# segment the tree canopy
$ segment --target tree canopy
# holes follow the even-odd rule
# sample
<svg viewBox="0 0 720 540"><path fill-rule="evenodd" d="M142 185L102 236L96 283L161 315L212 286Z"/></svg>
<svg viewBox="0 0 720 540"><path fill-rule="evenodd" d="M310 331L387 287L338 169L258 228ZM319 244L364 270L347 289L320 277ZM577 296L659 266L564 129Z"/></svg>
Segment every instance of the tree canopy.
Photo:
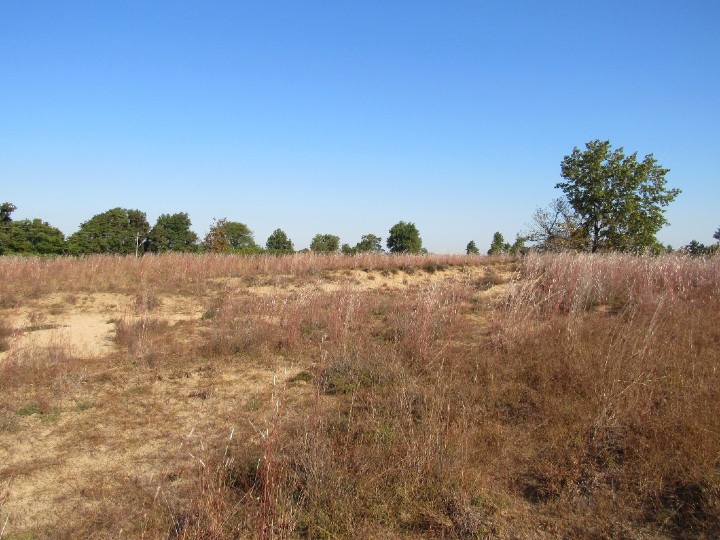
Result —
<svg viewBox="0 0 720 540"><path fill-rule="evenodd" d="M382 238L373 234L367 234L362 236L360 241L353 247L348 244L343 244L340 251L345 254L351 255L359 253L379 253L383 251L382 246Z"/></svg>
<svg viewBox="0 0 720 540"><path fill-rule="evenodd" d="M510 247L508 252L512 255L523 255L527 254L528 250L525 244L527 239L525 237L518 234L515 239L514 243Z"/></svg>
<svg viewBox="0 0 720 540"><path fill-rule="evenodd" d="M253 254L261 252L262 248L255 243L253 233L246 224L232 221L223 218L216 221L211 227L203 243L206 250L217 252L227 252Z"/></svg>
<svg viewBox="0 0 720 540"><path fill-rule="evenodd" d="M310 251L321 253L336 253L340 247L340 239L338 236L330 234L317 234L312 240L310 246Z"/></svg>
<svg viewBox="0 0 720 540"><path fill-rule="evenodd" d="M487 253L489 255L500 255L507 252L510 248L509 244L505 242L503 235L499 232L495 232L492 240L490 248Z"/></svg>
<svg viewBox="0 0 720 540"><path fill-rule="evenodd" d="M268 238L266 242L266 248L269 253L276 254L294 253L294 248L293 243L282 229L276 229Z"/></svg>
<svg viewBox="0 0 720 540"><path fill-rule="evenodd" d="M371 253L377 253L382 252L382 238L373 234L366 234L361 237L361 240L356 244L354 248L355 252L360 253L370 252Z"/></svg>
<svg viewBox="0 0 720 540"><path fill-rule="evenodd" d="M466 254L469 255L476 255L480 253L479 249L476 244L474 240L472 240L467 244L466 249Z"/></svg>
<svg viewBox="0 0 720 540"><path fill-rule="evenodd" d="M65 253L67 248L64 235L60 230L39 219L27 219L16 221L12 221L12 213L16 210L16 206L7 202L0 204L0 254L58 255Z"/></svg>
<svg viewBox="0 0 720 540"><path fill-rule="evenodd" d="M248 253L257 253L263 250L256 244L252 230L244 223L232 221L226 221L223 228L225 236L233 252Z"/></svg>
<svg viewBox="0 0 720 540"><path fill-rule="evenodd" d="M18 208L10 202L5 202L0 204L0 224L4 223L8 223L12 221L11 214Z"/></svg>
<svg viewBox="0 0 720 540"><path fill-rule="evenodd" d="M134 254L139 245L139 250L143 251L146 244L150 227L144 212L137 210L115 208L96 215L89 220L81 224L80 229L68 238L68 247L71 253L76 254L104 253L113 254Z"/></svg>
<svg viewBox="0 0 720 540"><path fill-rule="evenodd" d="M650 153L639 163L636 152L626 157L622 148L613 150L609 141L594 140L587 143L583 151L577 148L561 162L561 174L564 180L556 185L564 194L579 220L580 230L587 243L587 249L592 252L605 251L639 251L657 245L656 234L667 222L664 216L664 208L678 196L680 189L667 189L665 176L670 170L661 167Z"/></svg>
<svg viewBox="0 0 720 540"><path fill-rule="evenodd" d="M66 252L66 244L64 235L60 230L37 218L10 222L5 240L0 241L6 245L0 248L2 252L22 254L59 255Z"/></svg>
<svg viewBox="0 0 720 540"><path fill-rule="evenodd" d="M408 222L400 221L389 230L389 235L386 244L391 253L418 253L422 252L422 241L418 230L414 223Z"/></svg>
<svg viewBox="0 0 720 540"><path fill-rule="evenodd" d="M191 221L187 213L182 212L173 214L163 214L159 216L155 224L149 233L148 244L149 250L156 253L161 253L170 251L189 252L193 252L197 250L198 236L190 229Z"/></svg>

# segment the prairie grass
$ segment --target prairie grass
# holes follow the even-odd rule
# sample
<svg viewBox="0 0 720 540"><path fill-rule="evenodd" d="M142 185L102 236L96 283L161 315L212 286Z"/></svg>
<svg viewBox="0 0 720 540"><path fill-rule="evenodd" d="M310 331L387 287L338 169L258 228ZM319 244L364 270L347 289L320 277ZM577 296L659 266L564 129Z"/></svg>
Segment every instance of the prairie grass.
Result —
<svg viewBox="0 0 720 540"><path fill-rule="evenodd" d="M10 343L10 339L13 335L14 331L13 327L3 320L0 320L0 352L3 352L9 349Z"/></svg>
<svg viewBox="0 0 720 540"><path fill-rule="evenodd" d="M18 295L32 298L42 294L60 291L71 293L100 291L133 293L150 289L156 292L195 293L204 290L210 279L251 278L257 276L291 276L294 282L320 276L329 271L354 270L383 271L429 268L446 268L452 266L473 266L507 263L507 257L470 257L457 255L359 254L354 256L301 253L289 256L257 255L253 256L206 254L199 255L175 253L159 255L149 254L139 258L123 256L94 255L83 258L62 257L42 258L5 256L0 258L0 305L10 306L17 302Z"/></svg>
<svg viewBox="0 0 720 540"><path fill-rule="evenodd" d="M55 532L61 537L112 537L121 527L132 538L714 538L720 536L720 324L720 258L532 255L519 260L452 256L342 256L240 257L170 255L137 259L99 257L77 260L0 260L0 273L15 276L14 298L53 292L123 291L133 298L133 312L117 320L114 355L91 363L55 352L11 353L0 360L1 390L30 398L15 405L14 426L25 426L62 399L101 404L73 412L111 421L104 411L141 410L152 415L155 436L168 445L152 473L117 471L112 485ZM182 293L196 298L202 315L193 321L171 322L164 318L165 295ZM164 426L175 412L193 425L207 425L208 435L200 441L174 437ZM119 449L133 452L132 419L116 426ZM270 374L268 381L249 390L246 374ZM402 272L408 283L386 284ZM356 269L374 278L357 283ZM252 288L265 283L277 285L261 293ZM51 534L43 527L33 530L41 537Z"/></svg>

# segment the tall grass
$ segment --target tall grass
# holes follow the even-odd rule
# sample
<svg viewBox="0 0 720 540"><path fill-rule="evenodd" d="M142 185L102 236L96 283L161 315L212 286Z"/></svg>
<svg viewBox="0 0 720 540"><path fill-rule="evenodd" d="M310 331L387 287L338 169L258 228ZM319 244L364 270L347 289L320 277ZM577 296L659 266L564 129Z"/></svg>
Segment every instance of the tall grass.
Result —
<svg viewBox="0 0 720 540"><path fill-rule="evenodd" d="M524 424L541 427L519 472L518 486L534 501L559 504L578 513L587 502L599 508L610 506L615 517L650 524L672 534L716 536L720 519L720 486L717 466L720 453L720 388L717 369L720 364L720 325L716 324L720 301L720 259L696 259L677 257L648 258L615 255L599 257L562 255L526 258L521 270L522 278L496 315L494 339L498 355L503 361L502 374L519 392L512 400L529 408L534 420Z"/></svg>
<svg viewBox="0 0 720 540"><path fill-rule="evenodd" d="M251 361L273 367L277 357L293 362L300 372L272 389L271 404L242 436L208 445L192 480L171 500L150 505L145 537L202 538L550 538L714 538L720 536L720 324L720 258L549 255L524 257L512 282L506 284L499 274L467 273L395 290L340 287L328 290L315 286L277 289L263 295L211 282L225 277L286 276L295 285L338 269L415 270L511 261L463 257L319 256L310 254L287 257L162 256L133 259L96 258L43 261L10 260L0 271L14 275L21 291L75 289L169 292L207 290L205 315L193 326L163 326L147 314L150 296L139 294L142 317L119 322L116 339L128 355L162 364L165 355L185 354L185 362L213 363L220 370L242 371ZM17 391L23 380L39 383L44 375L17 362L3 364ZM237 410L238 424L249 426L249 415ZM42 274L51 281L37 286L32 281ZM487 295L484 290L500 286L504 292ZM133 288L138 278L146 289ZM183 339L183 347L168 344Z"/></svg>
<svg viewBox="0 0 720 540"><path fill-rule="evenodd" d="M302 253L286 256L259 255L253 256L210 254L195 255L191 254L173 253L160 255L149 254L139 258L127 256L94 255L82 258L63 257L51 258L14 257L10 256L0 257L0 305L12 305L21 294L33 296L56 291L74 291L93 292L98 291L135 292L141 287L151 286L159 292L195 292L209 280L221 278L240 278L261 275L277 276L288 275L296 279L318 276L327 271L346 270L394 270L406 268L441 268L460 265L478 265L506 260L501 257L484 257L457 255L359 254L354 256Z"/></svg>
<svg viewBox="0 0 720 540"><path fill-rule="evenodd" d="M541 527L557 535L615 537L651 530L653 535L712 537L720 533L720 486L717 464L720 449L720 388L716 371L720 360L720 329L716 323L720 300L718 259L546 256L525 259L520 278L494 313L493 332L486 339L473 333L466 316L472 315L473 297L469 284L449 284L400 293L385 304L382 297L365 296L354 309L360 322L337 343L329 342L317 373L318 394L333 397L332 407L321 406L285 425L278 438L275 508L292 508L293 534L309 537L375 536L408 533L428 537L528 536ZM287 527L275 535L287 536Z"/></svg>

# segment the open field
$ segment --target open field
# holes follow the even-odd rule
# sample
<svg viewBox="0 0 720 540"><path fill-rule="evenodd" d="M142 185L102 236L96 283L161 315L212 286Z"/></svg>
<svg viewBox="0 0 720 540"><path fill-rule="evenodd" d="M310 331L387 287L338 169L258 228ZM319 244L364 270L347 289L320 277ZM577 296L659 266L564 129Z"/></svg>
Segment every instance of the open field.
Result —
<svg viewBox="0 0 720 540"><path fill-rule="evenodd" d="M84 259L0 258L0 538L203 538L718 538L720 532L720 258L547 255L520 259L454 256L196 256L175 254L137 259L95 256Z"/></svg>

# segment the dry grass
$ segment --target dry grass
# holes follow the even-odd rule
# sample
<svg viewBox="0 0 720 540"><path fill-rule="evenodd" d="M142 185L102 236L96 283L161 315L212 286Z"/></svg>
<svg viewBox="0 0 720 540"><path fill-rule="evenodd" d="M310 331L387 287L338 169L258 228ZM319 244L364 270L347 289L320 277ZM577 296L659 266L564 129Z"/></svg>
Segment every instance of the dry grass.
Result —
<svg viewBox="0 0 720 540"><path fill-rule="evenodd" d="M102 292L144 293L149 290L159 293L182 293L193 294L204 292L213 279L244 278L251 280L258 276L290 276L294 283L320 276L327 272L346 270L390 271L424 269L430 272L454 266L474 266L508 263L506 257L469 257L457 255L405 255L361 254L353 256L306 253L280 257L271 255L233 256L210 254L196 255L178 254L148 255L141 258L115 256L95 255L84 258L38 258L5 256L0 259L0 307L13 307L23 298L33 298L56 291L63 291L69 294L81 292Z"/></svg>
<svg viewBox="0 0 720 540"><path fill-rule="evenodd" d="M10 338L0 365L0 464L0 524L9 518L5 538L256 538L714 538L720 535L720 325L720 259L559 256L531 256L519 261L478 257L299 256L287 257L237 257L169 255L138 260L100 257L77 260L0 259L0 274L16 281L2 288L4 322L30 302L37 312L45 296L57 292L69 299L61 312L82 309L84 294L122 292L129 300L115 315L114 352L91 360L62 346L16 351ZM197 303L197 317L175 317L177 293ZM52 497L32 487L43 477Z"/></svg>

